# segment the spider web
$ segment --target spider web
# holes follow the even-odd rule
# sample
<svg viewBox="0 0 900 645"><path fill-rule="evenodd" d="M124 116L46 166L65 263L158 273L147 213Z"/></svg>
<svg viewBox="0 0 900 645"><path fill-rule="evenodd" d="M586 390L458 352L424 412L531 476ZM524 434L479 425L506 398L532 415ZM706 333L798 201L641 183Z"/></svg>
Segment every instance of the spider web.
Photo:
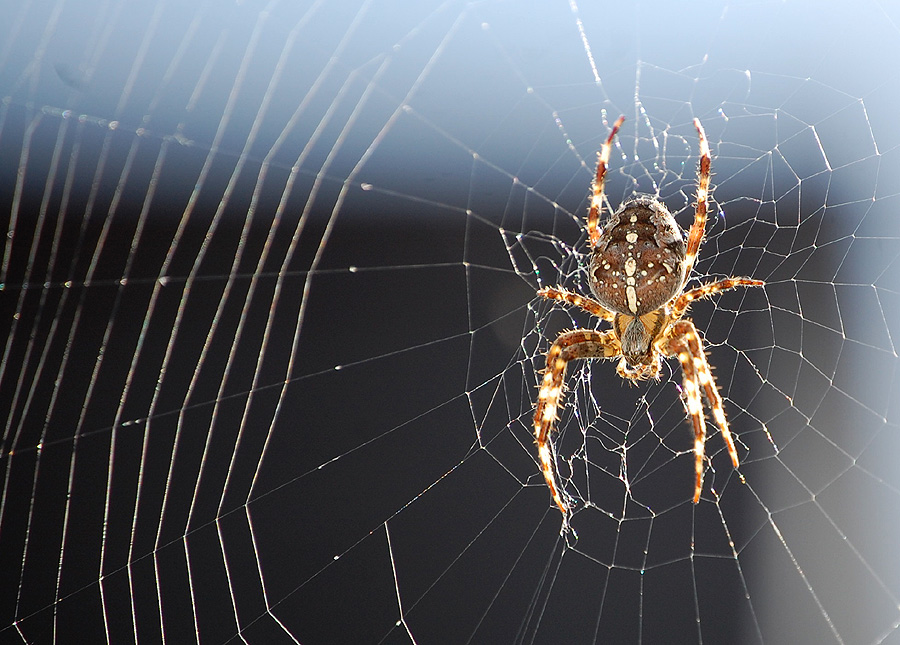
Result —
<svg viewBox="0 0 900 645"><path fill-rule="evenodd" d="M0 198L7 221L0 276L3 335L0 393L5 419L0 467L0 634L5 642L707 642L900 643L898 360L898 82L881 69L899 54L898 13L877 2L823 9L820 3L722 3L695 12L651 2L625 7L549 3L364 1L338 8L324 2L73 3L16 7L0 30ZM543 354L562 328L599 326L598 320L535 297L537 287L560 284L586 294L584 218L597 151L619 113L627 117L611 155L606 193L613 208L634 192L654 194L688 227L692 217L698 152L692 118L703 120L713 155L713 202L693 282L734 275L763 279L766 288L728 292L694 305L689 315L703 334L742 461L737 472L712 426L702 501L693 506L693 443L674 362L665 364L659 381L630 387L607 361L572 364L555 446L562 482L577 508L565 534L537 465L530 421Z"/></svg>

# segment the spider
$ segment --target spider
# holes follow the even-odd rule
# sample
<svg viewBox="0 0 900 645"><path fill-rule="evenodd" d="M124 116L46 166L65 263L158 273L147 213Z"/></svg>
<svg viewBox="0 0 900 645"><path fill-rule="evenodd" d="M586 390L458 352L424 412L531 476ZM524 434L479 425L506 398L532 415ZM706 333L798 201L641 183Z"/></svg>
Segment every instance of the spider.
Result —
<svg viewBox="0 0 900 645"><path fill-rule="evenodd" d="M561 288L541 288L536 295L580 308L612 324L609 330L577 329L560 333L548 351L534 417L534 430L541 469L555 504L563 514L563 527L567 526L570 507L567 495L557 482L551 435L562 403L566 365L573 359L618 358L617 375L632 382L659 378L661 358L677 357L683 371L683 399L694 430L695 476L693 503L699 503L703 483L706 431L702 395L707 401L735 468L740 464L724 412L723 404L708 363L699 331L685 315L692 302L737 287L765 286L762 280L730 277L685 290L705 233L709 192L711 156L704 130L698 118L693 121L699 137L700 156L695 216L687 237L663 203L651 196L635 195L624 202L601 229L599 224L608 160L614 138L625 116L618 118L600 151L586 229L590 246L589 281L593 297L584 296Z"/></svg>

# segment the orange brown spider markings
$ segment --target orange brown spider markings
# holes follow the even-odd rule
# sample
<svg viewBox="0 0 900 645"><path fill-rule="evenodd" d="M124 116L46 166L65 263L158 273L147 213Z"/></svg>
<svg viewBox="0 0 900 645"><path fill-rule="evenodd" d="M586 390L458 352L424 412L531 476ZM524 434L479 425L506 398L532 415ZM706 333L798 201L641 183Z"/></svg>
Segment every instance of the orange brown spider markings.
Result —
<svg viewBox="0 0 900 645"><path fill-rule="evenodd" d="M556 300L570 304L578 307L593 315L609 321L613 321L613 315L605 309L599 303L592 299L570 291L557 287L546 287L538 290L537 295L547 299Z"/></svg>
<svg viewBox="0 0 900 645"><path fill-rule="evenodd" d="M567 495L557 481L552 436L563 399L567 362L578 359L620 358L616 373L630 382L658 378L662 358L677 358L682 368L684 402L694 430L695 478L693 502L698 504L702 490L707 433L703 404L704 397L719 428L735 469L740 463L725 415L724 408L698 331L691 321L683 317L692 302L737 287L765 286L763 281L747 278L728 277L684 291L704 236L709 195L711 157L704 131L698 119L693 120L700 142L697 197L694 220L686 235L664 205L653 196L637 196L625 201L600 230L599 223L606 169L613 140L625 117L618 118L600 152L586 228L591 249L589 278L593 299L561 288L545 287L537 295L547 299L570 304L611 323L611 329L601 331L578 329L561 333L548 350L534 417L534 430L541 468L554 502L563 515L563 530L567 530L570 508Z"/></svg>
<svg viewBox="0 0 900 645"><path fill-rule="evenodd" d="M711 156L704 130L699 120L695 118L693 123L698 133L700 156L698 175L697 204L695 210L695 218L689 232L685 260L685 279L690 274L700 246L705 235L705 228L707 217L707 207L711 169Z"/></svg>
<svg viewBox="0 0 900 645"><path fill-rule="evenodd" d="M702 388L713 414L714 419L722 434L734 468L738 468L739 462L737 453L724 412L723 404L714 381L698 331L690 320L680 320L672 326L672 340L668 342L669 352L677 356L682 368L685 397L687 412L691 418L695 436L695 469L696 473L694 503L698 503L702 488L703 472L703 463L705 456L706 427L700 388Z"/></svg>
<svg viewBox="0 0 900 645"><path fill-rule="evenodd" d="M675 301L673 305L673 317L680 317L693 301L705 298L720 292L738 287L766 286L764 281L746 278L727 278L702 285L680 295Z"/></svg>
<svg viewBox="0 0 900 645"><path fill-rule="evenodd" d="M600 240L593 249L589 270L590 286L600 304L611 311L633 316L639 316L658 309L668 302L679 292L684 280L685 243L675 219L661 203L649 196L639 196L626 201L604 226Z"/></svg>
<svg viewBox="0 0 900 645"><path fill-rule="evenodd" d="M592 184L593 196L587 220L587 231L591 246L595 246L600 237L600 233L598 229L599 217L602 206L603 187L612 143L617 132L626 118L622 114L614 124L611 131L598 156L598 161L595 179Z"/></svg>
<svg viewBox="0 0 900 645"><path fill-rule="evenodd" d="M565 518L568 516L568 505L556 482L554 461L551 448L550 435L559 416L558 412L563 397L565 385L564 380L567 363L571 360L579 358L611 358L619 354L618 344L612 331L602 332L578 329L561 333L546 354L546 367L539 391L534 419L534 431L542 470L553 499Z"/></svg>

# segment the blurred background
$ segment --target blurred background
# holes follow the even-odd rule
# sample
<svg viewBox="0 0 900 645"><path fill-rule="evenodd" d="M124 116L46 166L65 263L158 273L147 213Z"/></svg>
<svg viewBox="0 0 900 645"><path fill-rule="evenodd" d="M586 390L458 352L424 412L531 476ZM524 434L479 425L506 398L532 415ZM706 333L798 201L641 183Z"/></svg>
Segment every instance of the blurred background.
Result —
<svg viewBox="0 0 900 645"><path fill-rule="evenodd" d="M5 414L0 461L0 638L4 642L490 643L675 642L900 643L898 332L900 249L900 80L890 70L900 54L900 9L881 2L632 3L374 0L357 2L142 2L39 0L6 6L0 32L0 206L5 230L0 268L0 411ZM538 368L558 332L603 323L534 296L539 287L559 284L586 294L584 222L597 153L619 114L627 116L612 152L606 190L612 209L636 191L660 197L686 229L693 219L698 146L692 118L702 119L712 151L714 202L692 285L731 275L761 278L766 288L729 292L695 305L690 315L703 334L742 463L736 472L712 424L703 498L693 506L693 436L680 398L681 374L672 361L658 381L630 387L607 361L572 365L555 445L561 481L576 504L571 531L563 533L536 459L531 427Z"/></svg>

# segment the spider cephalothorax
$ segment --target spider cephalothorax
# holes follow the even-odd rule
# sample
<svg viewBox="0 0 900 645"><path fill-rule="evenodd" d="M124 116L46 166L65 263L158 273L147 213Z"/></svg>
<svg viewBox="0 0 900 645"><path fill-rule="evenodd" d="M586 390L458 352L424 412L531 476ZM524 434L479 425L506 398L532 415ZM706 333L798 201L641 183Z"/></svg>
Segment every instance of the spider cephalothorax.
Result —
<svg viewBox="0 0 900 645"><path fill-rule="evenodd" d="M559 288L544 288L538 291L539 296L572 304L613 324L608 331L581 329L561 333L547 352L545 369L537 400L534 425L541 467L552 496L567 524L569 507L566 497L556 480L550 436L561 404L567 363L574 359L622 357L616 370L621 377L634 381L658 377L662 357L678 357L683 373L683 396L695 433L695 479L694 504L699 501L702 488L706 434L702 398L706 397L715 421L721 431L734 467L738 467L738 458L717 389L704 352L701 337L691 321L683 317L692 301L738 286L762 286L764 282L745 278L726 278L685 291L705 230L711 159L705 134L699 120L694 120L700 143L700 162L695 217L687 237L662 202L651 196L635 196L623 203L600 230L599 225L605 175L613 139L625 117L618 118L600 153L586 227L591 248L589 280L594 299Z"/></svg>

